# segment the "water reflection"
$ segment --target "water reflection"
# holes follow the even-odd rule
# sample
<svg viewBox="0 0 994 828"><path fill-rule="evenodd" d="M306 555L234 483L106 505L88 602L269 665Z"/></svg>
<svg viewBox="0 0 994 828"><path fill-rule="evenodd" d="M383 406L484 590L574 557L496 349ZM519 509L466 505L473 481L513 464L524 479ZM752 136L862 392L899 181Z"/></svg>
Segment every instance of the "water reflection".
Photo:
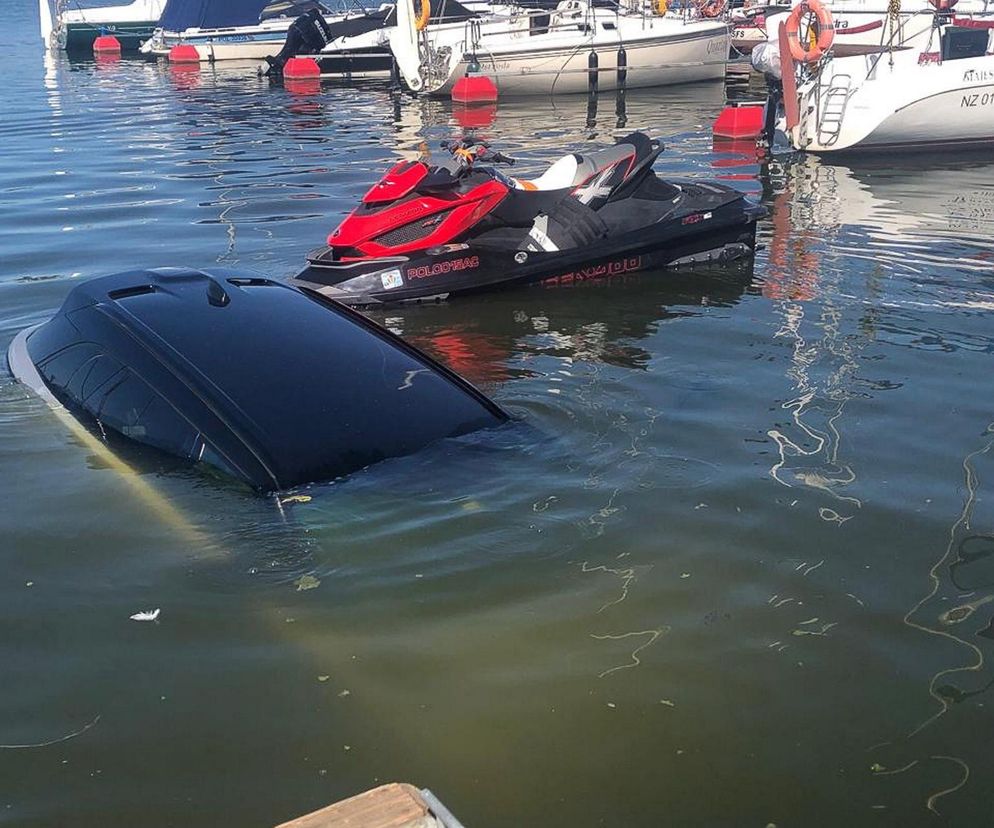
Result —
<svg viewBox="0 0 994 828"><path fill-rule="evenodd" d="M771 162L768 169L774 195L774 224L778 247L776 258L770 254L775 267L788 255L804 271L806 280L824 257L862 260L878 270L883 265L895 273L928 277L930 268L951 266L969 270L987 270L994 256L990 243L994 230L994 165L987 157L955 156L888 160L887 164L864 162L852 167L799 156ZM773 279L788 279L787 273L774 270Z"/></svg>
<svg viewBox="0 0 994 828"><path fill-rule="evenodd" d="M928 573L929 589L908 612L903 621L914 630L956 645L961 654L932 675L927 690L935 704L934 711L910 730L905 737L877 746L878 755L885 751L909 760L900 770L909 770L920 762L953 763L961 774L952 785L934 791L927 797L926 806L936 814L940 814L940 800L961 790L968 783L974 759L968 755L937 755L939 749L947 752L944 730L958 731L969 722L949 721L950 717L969 719L968 703L983 705L983 695L994 686L994 675L988 666L988 652L994 620L990 605L994 600L994 514L990 511L984 489L990 485L993 473L994 422L985 428L979 446L964 457L962 464L964 498L961 511L949 530L948 543ZM876 773L887 773L884 765L874 764Z"/></svg>
<svg viewBox="0 0 994 828"><path fill-rule="evenodd" d="M654 357L650 350L639 343L669 321L699 313L701 308L733 306L753 282L753 264L744 262L732 267L711 269L703 268L650 272L577 285L534 286L498 293L477 304L471 315L452 305L414 306L371 315L396 333L403 336L475 382L488 386L517 377L536 376L533 365L540 356L559 360L603 364L632 369L645 369Z"/></svg>
<svg viewBox="0 0 994 828"><path fill-rule="evenodd" d="M791 420L768 431L779 452L770 474L784 486L808 488L823 498L817 509L821 519L842 526L865 505L853 460L845 460L846 409L881 392L901 389L902 381L866 377L867 354L884 342L921 351L970 349L989 352L992 342L962 311L991 307L993 282L989 279L994 220L994 167L987 158L934 158L850 166L798 157L773 162L767 170L772 214L767 268L761 286L782 320L774 337L788 343L790 393L782 405ZM910 628L958 648L963 656L938 649L930 659L941 663L929 678L928 693L936 706L900 736L870 747L868 766L871 777L891 785L889 798L911 800L938 814L971 805L960 800L977 765L975 751L969 749L970 703L977 703L994 684L987 668L986 643L991 634L994 575L988 579L993 517L985 514L983 493L992 445L991 426L961 464L965 497L943 551L928 573L929 588L903 619ZM814 624L793 634L829 631ZM933 316L957 312L959 323ZM807 560L797 565L804 575L813 569ZM794 599L773 595L773 607Z"/></svg>

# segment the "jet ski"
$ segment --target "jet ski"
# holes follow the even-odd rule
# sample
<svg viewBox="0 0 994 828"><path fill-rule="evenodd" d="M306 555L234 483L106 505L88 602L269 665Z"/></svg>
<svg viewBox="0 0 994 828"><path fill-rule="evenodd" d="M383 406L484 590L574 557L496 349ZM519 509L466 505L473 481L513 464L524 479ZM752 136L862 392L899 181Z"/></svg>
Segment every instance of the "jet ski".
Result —
<svg viewBox="0 0 994 828"><path fill-rule="evenodd" d="M636 131L607 148L562 157L533 181L511 178L495 166L515 162L484 142L460 141L443 143L450 157L436 166L424 160L398 163L364 195L360 204L328 237L327 245L308 254L307 266L290 281L356 307L431 300L534 282L587 280L613 277L646 269L702 262L728 262L754 254L756 220L767 212L734 189L717 183L690 181L666 182L651 169L664 146Z"/></svg>
<svg viewBox="0 0 994 828"><path fill-rule="evenodd" d="M61 414L65 411L104 440L116 434L195 463L205 463L263 492L344 476L385 458L407 454L437 440L504 423L509 416L468 382L366 317L320 296L270 280L250 271L214 267L206 271L167 268L131 271L90 280L72 289L55 318L18 334L7 351L11 373Z"/></svg>

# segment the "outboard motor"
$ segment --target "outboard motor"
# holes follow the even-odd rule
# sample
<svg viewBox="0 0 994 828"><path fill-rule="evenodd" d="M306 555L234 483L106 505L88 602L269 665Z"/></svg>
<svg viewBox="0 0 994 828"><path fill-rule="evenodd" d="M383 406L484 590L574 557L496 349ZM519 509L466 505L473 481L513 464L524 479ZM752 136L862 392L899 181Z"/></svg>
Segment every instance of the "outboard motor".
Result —
<svg viewBox="0 0 994 828"><path fill-rule="evenodd" d="M300 16L289 26L286 40L283 47L277 55L265 57L270 66L266 74L271 77L281 75L286 62L291 58L300 55L318 54L332 38L332 31L319 10L315 8Z"/></svg>
<svg viewBox="0 0 994 828"><path fill-rule="evenodd" d="M760 139L770 148L774 142L776 121L783 104L783 69L778 38L771 38L755 46L750 56L752 68L764 75L768 91L763 120L763 127ZM779 26L781 18L777 17L773 26Z"/></svg>

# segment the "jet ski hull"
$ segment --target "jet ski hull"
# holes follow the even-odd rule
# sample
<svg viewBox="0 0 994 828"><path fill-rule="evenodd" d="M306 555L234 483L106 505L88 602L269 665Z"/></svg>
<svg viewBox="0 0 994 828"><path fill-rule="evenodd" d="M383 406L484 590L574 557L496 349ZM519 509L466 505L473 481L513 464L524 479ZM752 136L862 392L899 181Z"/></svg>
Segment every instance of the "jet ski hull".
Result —
<svg viewBox="0 0 994 828"><path fill-rule="evenodd" d="M755 221L767 212L730 189L711 185L687 185L710 189L719 205L709 207L706 199L696 199L681 211L649 225L643 225L603 238L588 238L585 243L569 248L541 249L528 229L518 229L518 244L508 230L490 237L485 233L469 242L440 246L407 255L349 261L335 260L333 248L323 247L308 255L308 265L289 281L294 285L319 292L349 306L362 307L433 300L539 282L559 284L618 277L639 271L701 263L725 263L752 256L755 248Z"/></svg>

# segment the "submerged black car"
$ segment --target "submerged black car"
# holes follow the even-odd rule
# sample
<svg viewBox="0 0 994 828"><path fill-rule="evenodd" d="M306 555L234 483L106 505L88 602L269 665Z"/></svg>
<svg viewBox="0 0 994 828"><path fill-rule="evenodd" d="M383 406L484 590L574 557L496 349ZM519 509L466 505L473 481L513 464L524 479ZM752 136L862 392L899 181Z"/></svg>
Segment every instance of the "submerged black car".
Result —
<svg viewBox="0 0 994 828"><path fill-rule="evenodd" d="M210 463L263 492L345 475L382 459L412 452L431 442L505 422L507 413L462 378L362 315L319 296L241 270L216 268L204 271L180 269L137 270L95 279L74 288L53 320L18 334L7 355L13 375L44 396L53 397L83 419L92 418L99 426L189 460Z"/></svg>

